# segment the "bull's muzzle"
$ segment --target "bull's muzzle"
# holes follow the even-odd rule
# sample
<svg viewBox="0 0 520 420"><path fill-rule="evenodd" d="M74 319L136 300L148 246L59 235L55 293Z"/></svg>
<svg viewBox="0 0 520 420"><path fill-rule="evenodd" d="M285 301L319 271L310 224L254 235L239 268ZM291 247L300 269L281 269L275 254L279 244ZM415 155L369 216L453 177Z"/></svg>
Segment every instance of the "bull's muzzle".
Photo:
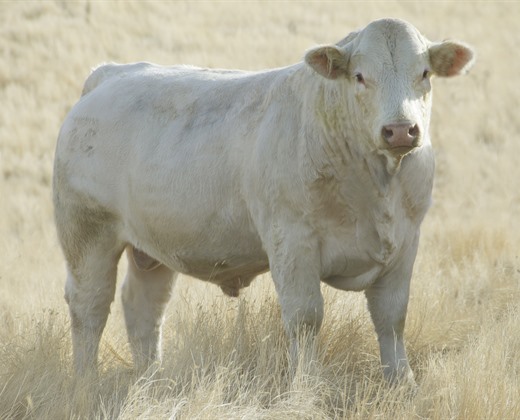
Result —
<svg viewBox="0 0 520 420"><path fill-rule="evenodd" d="M391 149L398 148L406 148L410 149L418 146L420 139L420 129L418 125L410 122L401 122L397 123L384 125L380 133L383 139Z"/></svg>

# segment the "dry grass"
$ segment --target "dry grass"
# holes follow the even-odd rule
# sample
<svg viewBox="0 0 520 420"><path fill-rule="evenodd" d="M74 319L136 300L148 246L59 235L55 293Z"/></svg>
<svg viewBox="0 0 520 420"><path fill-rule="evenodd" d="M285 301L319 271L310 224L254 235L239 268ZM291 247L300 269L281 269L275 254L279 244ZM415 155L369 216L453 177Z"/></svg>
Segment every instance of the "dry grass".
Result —
<svg viewBox="0 0 520 420"><path fill-rule="evenodd" d="M518 59L520 4L483 2L372 2L104 2L4 1L0 3L0 189L2 199L0 221L0 418L76 419L225 418L355 418L520 419L520 262L517 255L520 243L520 167L517 150L520 137ZM119 301L115 302L101 348L102 369L99 377L77 381L72 378L68 315L63 299L64 265L54 232L50 194L53 150L60 123L80 92L90 68L103 61L146 61L255 69L289 64L300 59L305 49L317 43L332 42L373 19L385 16L401 17L412 22L432 39L461 38L475 47L480 57L471 75L455 80L436 80L432 133L437 159L435 202L423 226L422 241L414 276L407 328L409 356L421 387L415 397L382 384L375 338L362 295L325 289L326 319L319 341L320 356L314 365L302 369L289 387L286 380L286 345L270 277L262 276L238 300L226 299L217 288L188 278L181 279L165 328L164 366L138 379L132 372Z"/></svg>

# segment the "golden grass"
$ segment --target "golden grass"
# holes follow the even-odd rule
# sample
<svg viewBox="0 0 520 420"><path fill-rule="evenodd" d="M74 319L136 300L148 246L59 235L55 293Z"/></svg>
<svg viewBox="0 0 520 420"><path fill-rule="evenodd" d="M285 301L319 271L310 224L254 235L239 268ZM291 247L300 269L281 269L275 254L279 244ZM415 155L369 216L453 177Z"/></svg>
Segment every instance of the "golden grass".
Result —
<svg viewBox="0 0 520 420"><path fill-rule="evenodd" d="M0 256L0 419L73 419L228 418L301 419L349 418L520 419L520 263L517 255L520 243L520 167L517 150L520 137L518 59L520 4L484 2L229 2L5 1L0 3ZM416 396L383 385L377 346L362 294L338 292L325 287L326 317L319 339L319 355L314 365L300 368L292 385L286 383L286 344L270 276L262 276L237 300L225 298L218 288L184 277L169 308L164 334L164 364L140 378L133 375L119 299L114 304L101 347L101 371L99 377L78 381L72 377L68 315L63 297L64 265L54 231L50 191L54 146L61 121L79 95L89 69L104 61L146 61L255 69L285 65L299 60L309 46L338 40L350 31L384 15L408 19L431 39L460 38L477 48L478 63L469 76L452 80L436 80L432 134L437 160L434 204L423 225L422 240L414 275L406 333L410 360L420 385ZM126 267L121 262L120 280Z"/></svg>

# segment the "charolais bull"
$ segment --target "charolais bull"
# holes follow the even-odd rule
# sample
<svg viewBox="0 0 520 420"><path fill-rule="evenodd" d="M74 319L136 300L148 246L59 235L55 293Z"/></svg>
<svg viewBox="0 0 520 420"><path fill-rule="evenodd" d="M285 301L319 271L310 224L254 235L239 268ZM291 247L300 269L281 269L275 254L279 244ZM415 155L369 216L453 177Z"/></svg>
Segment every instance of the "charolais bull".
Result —
<svg viewBox="0 0 520 420"><path fill-rule="evenodd" d="M414 382L403 340L411 274L418 246L420 226L430 204L434 170L434 157L428 132L432 105L431 78L457 76L473 65L473 49L458 41L430 42L411 25L401 20L381 19L335 43L309 49L303 61L287 67L255 72L205 69L186 66L163 67L147 63L101 65L85 81L83 95L67 116L60 131L55 157L53 195L58 235L67 264L66 299L70 309L75 367L79 372L96 368L99 343L115 293L117 263L126 249L128 268L122 295L126 325L136 367L145 368L161 356L161 326L177 272L215 283L229 296L235 296L259 274L270 270L282 310L283 323L290 341L292 358L298 358L301 332L318 333L324 312L320 282L345 291L364 291L378 338L384 375L391 382Z"/></svg>

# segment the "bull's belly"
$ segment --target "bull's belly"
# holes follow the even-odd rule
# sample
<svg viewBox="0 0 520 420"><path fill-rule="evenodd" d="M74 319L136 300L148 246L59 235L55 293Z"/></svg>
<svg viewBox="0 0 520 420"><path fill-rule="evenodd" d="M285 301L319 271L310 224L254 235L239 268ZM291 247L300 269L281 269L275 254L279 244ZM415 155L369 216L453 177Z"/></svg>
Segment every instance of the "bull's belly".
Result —
<svg viewBox="0 0 520 420"><path fill-rule="evenodd" d="M269 265L267 257L261 254L255 255L234 255L229 258L220 257L216 255L204 258L202 256L193 254L188 255L177 252L173 252L166 254L160 252L155 254L161 259L156 263L165 265L175 271L201 280L210 282L219 286L227 295L235 297L239 295L240 289L247 287L257 275L264 273L269 270ZM145 253L142 251L136 251L134 248L134 256ZM154 263L155 259L145 254L147 259Z"/></svg>
<svg viewBox="0 0 520 420"><path fill-rule="evenodd" d="M269 270L268 258L257 235L245 228L245 232L237 231L231 226L216 228L224 224L214 223L213 229L208 223L206 229L191 230L191 235L181 229L180 225L189 226L189 222L173 225L173 221L163 220L160 226L170 226L170 229L161 229L153 227L146 223L137 224L138 228L130 229L130 223L126 223L127 228L124 234L128 243L132 245L134 258L142 254L145 255L143 266L153 266L155 261L169 268L173 271L215 284L221 287L227 295L236 296L241 288L248 286L256 276Z"/></svg>
<svg viewBox="0 0 520 420"><path fill-rule="evenodd" d="M236 280L245 282L250 279L269 270L269 266L268 260L260 257L255 259L250 256L235 256L232 258L212 259L202 260L184 257L179 257L174 255L169 258L170 265L175 267L184 274L203 280L209 281L219 285L223 285Z"/></svg>
<svg viewBox="0 0 520 420"><path fill-rule="evenodd" d="M159 265L164 265L175 271L203 280L211 281L216 283L229 281L229 279L253 277L268 270L268 263L266 257L236 256L230 259L225 259L209 258L203 259L199 256L193 255L190 257L185 256L181 257L175 252L168 255L161 255L162 253L153 252L160 260L153 257L135 246L131 246L127 248L136 266L139 270L146 271L153 270Z"/></svg>

